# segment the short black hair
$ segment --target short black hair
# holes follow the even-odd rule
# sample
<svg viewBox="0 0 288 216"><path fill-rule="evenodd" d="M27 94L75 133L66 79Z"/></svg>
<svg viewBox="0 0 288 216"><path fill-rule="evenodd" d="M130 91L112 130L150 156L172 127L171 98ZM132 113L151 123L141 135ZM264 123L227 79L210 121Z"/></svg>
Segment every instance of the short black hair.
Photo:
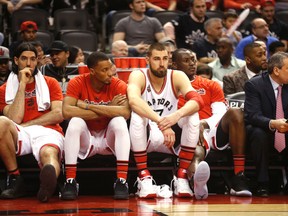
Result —
<svg viewBox="0 0 288 216"><path fill-rule="evenodd" d="M102 52L96 51L97 52L93 52L88 56L87 60L87 64L88 68L94 68L99 62L111 59L106 55L106 54Z"/></svg>
<svg viewBox="0 0 288 216"><path fill-rule="evenodd" d="M245 57L250 55L248 54L251 54L252 50L257 47L261 47L262 45L258 43L255 42L247 44L244 48L243 53Z"/></svg>
<svg viewBox="0 0 288 216"><path fill-rule="evenodd" d="M205 64L201 63L203 64L198 64L196 72L196 75L200 75L204 74L209 76L209 79L212 79L213 75L213 71L211 67L206 64Z"/></svg>
<svg viewBox="0 0 288 216"><path fill-rule="evenodd" d="M177 63L179 58L181 55L181 53L186 52L193 52L191 50L183 48L178 48L180 49L177 49L173 52L172 57L172 62L173 62Z"/></svg>
<svg viewBox="0 0 288 216"><path fill-rule="evenodd" d="M30 42L33 46L38 47L42 47L40 48L44 49L44 46L42 42L35 40L37 41L32 41ZM44 51L44 50L43 49L43 51Z"/></svg>
<svg viewBox="0 0 288 216"><path fill-rule="evenodd" d="M81 48L77 46L69 46L69 52L68 63L73 64L75 61L78 53Z"/></svg>
<svg viewBox="0 0 288 216"><path fill-rule="evenodd" d="M283 42L279 41L275 41L273 42L269 45L268 49L270 53L274 53L275 52L277 48L281 47L285 47L285 44Z"/></svg>
<svg viewBox="0 0 288 216"><path fill-rule="evenodd" d="M234 18L238 18L238 14L237 14L236 10L232 9L227 10L229 11L224 12L223 19L224 20L225 20L231 17Z"/></svg>

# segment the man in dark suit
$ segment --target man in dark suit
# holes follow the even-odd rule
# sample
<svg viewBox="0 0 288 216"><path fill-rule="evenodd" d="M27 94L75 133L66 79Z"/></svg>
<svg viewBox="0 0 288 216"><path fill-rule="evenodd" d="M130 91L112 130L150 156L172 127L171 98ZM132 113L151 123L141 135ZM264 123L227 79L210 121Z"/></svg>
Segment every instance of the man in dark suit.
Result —
<svg viewBox="0 0 288 216"><path fill-rule="evenodd" d="M244 86L245 82L263 70L266 70L267 66L267 62L266 51L262 45L254 42L247 45L244 49L244 51L246 66L243 67L231 73L224 75L223 80L223 87L224 93L225 95L232 94L239 92L244 91Z"/></svg>
<svg viewBox="0 0 288 216"><path fill-rule="evenodd" d="M257 190L255 195L266 197L269 195L268 189L269 185L269 177L268 173L269 157L272 154L277 154L287 158L288 148L286 148L288 141L288 137L287 133L288 129L288 123L285 122L288 117L288 53L280 52L273 55L268 62L268 71L252 78L251 80L247 81L244 87L246 97L244 109L245 115L245 120L247 124L247 140L256 166L257 180ZM273 145L281 143L278 141L276 142L275 136L277 136L283 134L284 145L282 149L279 149ZM279 111L283 112L282 117L278 117ZM282 100L282 106L278 103L281 97ZM282 94L277 99L277 94L282 92ZM276 109L276 104L281 109Z"/></svg>

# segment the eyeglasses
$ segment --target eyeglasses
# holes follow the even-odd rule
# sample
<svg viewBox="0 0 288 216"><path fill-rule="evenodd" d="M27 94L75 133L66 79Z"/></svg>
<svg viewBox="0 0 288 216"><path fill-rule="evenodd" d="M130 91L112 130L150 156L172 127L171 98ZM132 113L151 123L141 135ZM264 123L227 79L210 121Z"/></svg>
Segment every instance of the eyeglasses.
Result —
<svg viewBox="0 0 288 216"><path fill-rule="evenodd" d="M268 28L268 25L266 23L265 25L257 26L253 27L256 29L258 28L261 29Z"/></svg>

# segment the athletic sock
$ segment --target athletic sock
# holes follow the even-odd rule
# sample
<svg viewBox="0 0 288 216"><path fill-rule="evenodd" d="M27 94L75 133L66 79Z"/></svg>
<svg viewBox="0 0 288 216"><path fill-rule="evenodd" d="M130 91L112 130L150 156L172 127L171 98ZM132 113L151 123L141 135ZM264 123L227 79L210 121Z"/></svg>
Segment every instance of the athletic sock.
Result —
<svg viewBox="0 0 288 216"><path fill-rule="evenodd" d="M76 177L77 165L75 164L66 164L65 167L66 179L70 179L71 178L76 179Z"/></svg>
<svg viewBox="0 0 288 216"><path fill-rule="evenodd" d="M239 173L240 172L244 172L245 166L245 155L237 154L238 155L233 155L234 167L234 171L235 175Z"/></svg>
<svg viewBox="0 0 288 216"><path fill-rule="evenodd" d="M120 178L127 179L127 175L128 171L129 161L123 161L117 160L117 178Z"/></svg>
<svg viewBox="0 0 288 216"><path fill-rule="evenodd" d="M195 147L181 146L181 149L179 155L179 168L177 172L177 177L180 178L187 178L187 170L189 167L192 161L194 155L195 149Z"/></svg>

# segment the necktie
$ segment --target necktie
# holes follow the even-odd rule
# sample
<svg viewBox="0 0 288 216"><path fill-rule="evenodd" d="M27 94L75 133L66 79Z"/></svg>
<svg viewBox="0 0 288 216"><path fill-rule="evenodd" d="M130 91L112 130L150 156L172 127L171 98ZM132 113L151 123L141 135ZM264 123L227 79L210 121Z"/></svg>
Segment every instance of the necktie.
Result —
<svg viewBox="0 0 288 216"><path fill-rule="evenodd" d="M279 119L284 118L284 113L282 103L282 96L281 98L282 92L282 87L280 84L278 87L278 91L276 103L276 119ZM274 145L275 149L279 152L283 151L283 150L285 147L285 133L279 133L276 129L275 136Z"/></svg>

